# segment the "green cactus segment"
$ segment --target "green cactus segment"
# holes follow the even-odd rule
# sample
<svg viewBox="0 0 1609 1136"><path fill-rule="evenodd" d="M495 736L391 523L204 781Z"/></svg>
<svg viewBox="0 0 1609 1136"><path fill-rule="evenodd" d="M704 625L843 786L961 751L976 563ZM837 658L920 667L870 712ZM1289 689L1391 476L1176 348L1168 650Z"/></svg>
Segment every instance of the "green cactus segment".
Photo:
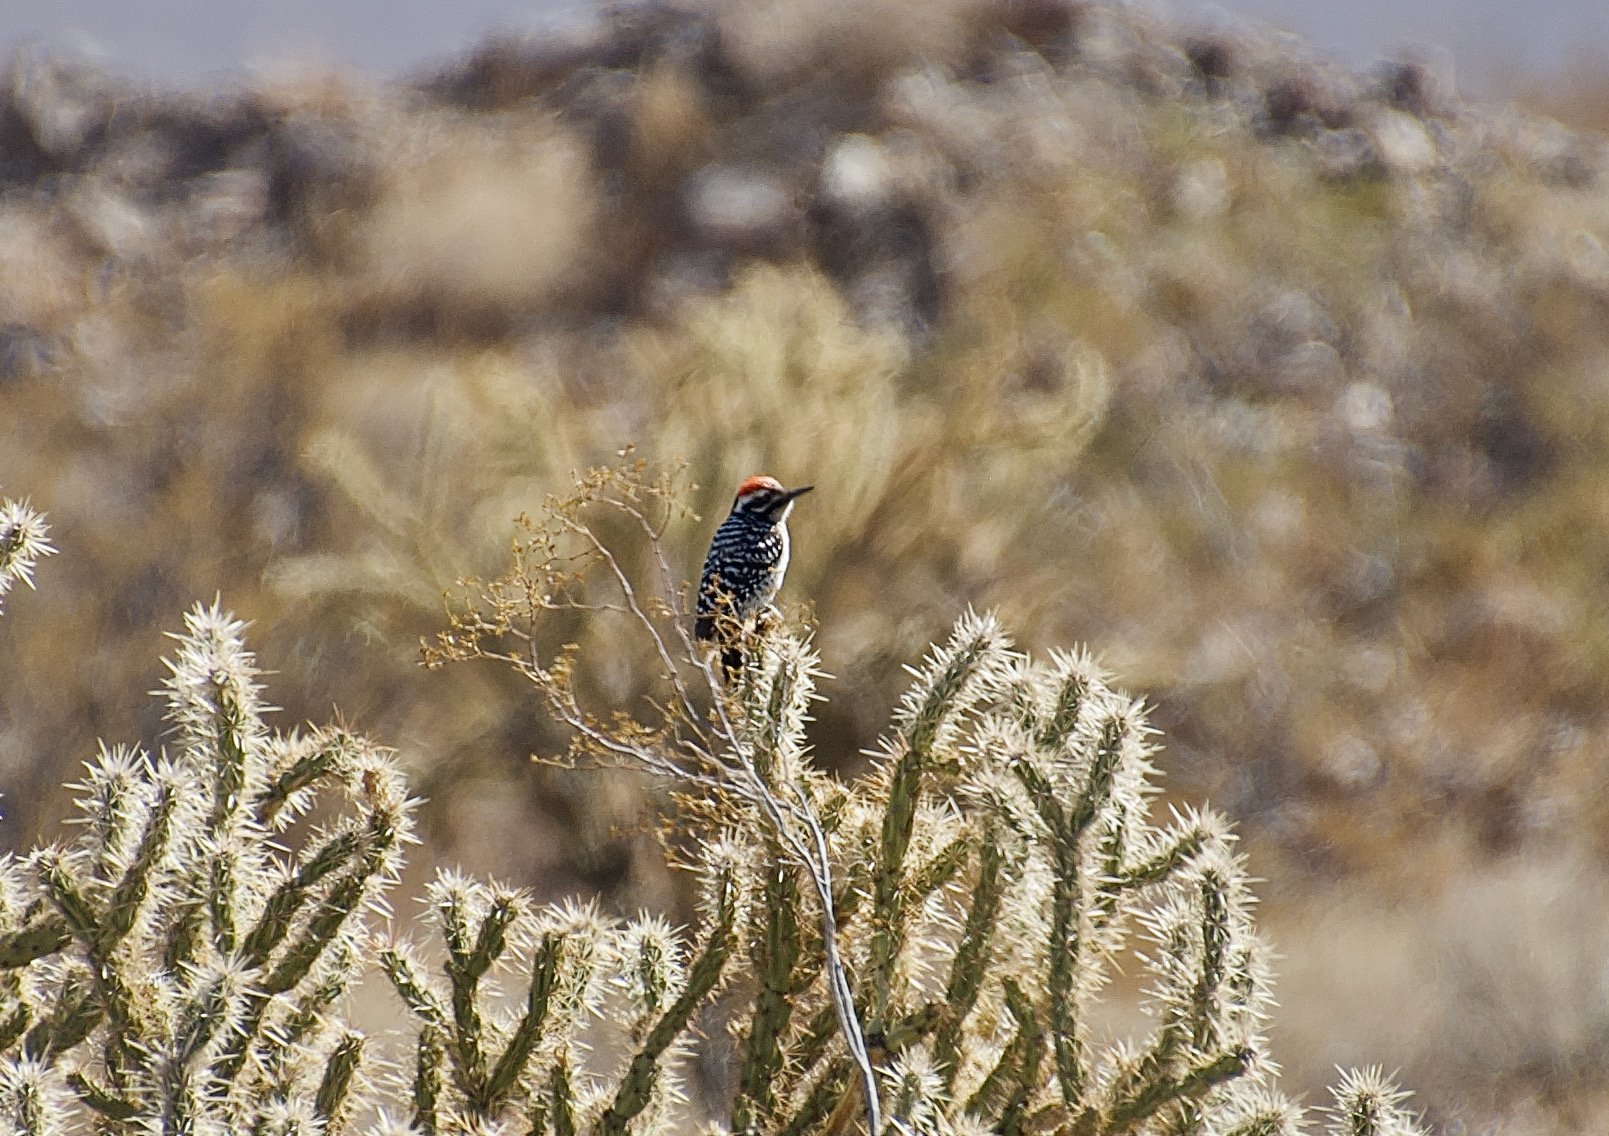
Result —
<svg viewBox="0 0 1609 1136"><path fill-rule="evenodd" d="M631 1061L611 1104L603 1114L595 1128L596 1136L620 1136L627 1131L628 1124L647 1106L658 1076L659 1061L667 1049L685 1030L694 1010L718 985L733 948L733 930L736 913L735 888L731 881L724 881L718 887L719 899L704 949L689 971L683 992L658 1020Z"/></svg>
<svg viewBox="0 0 1609 1136"><path fill-rule="evenodd" d="M754 1132L757 1119L772 1115L776 1106L775 1083L783 1061L782 1040L787 1036L793 1013L792 991L795 967L802 949L800 925L800 891L796 875L781 859L773 845L771 866L767 869L764 884L764 933L757 938L752 954L760 985L746 1043L737 1094L732 1105L732 1132Z"/></svg>
<svg viewBox="0 0 1609 1136"><path fill-rule="evenodd" d="M536 1046L547 1024L549 1006L558 983L563 949L563 938L552 934L545 936L535 956L532 978L526 1008L503 1053L492 1070L483 1095L483 1105L487 1112L495 1114L502 1102L508 1098L524 1075Z"/></svg>

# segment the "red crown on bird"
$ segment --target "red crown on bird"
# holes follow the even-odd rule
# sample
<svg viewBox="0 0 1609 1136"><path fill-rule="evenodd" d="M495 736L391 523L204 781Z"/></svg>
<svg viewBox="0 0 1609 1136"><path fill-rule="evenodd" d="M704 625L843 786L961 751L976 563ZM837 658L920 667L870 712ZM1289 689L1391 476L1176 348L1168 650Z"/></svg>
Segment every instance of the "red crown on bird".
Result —
<svg viewBox="0 0 1609 1136"><path fill-rule="evenodd" d="M763 474L748 477L739 485L736 496L740 498L760 490L767 490L775 492L785 491L783 485L775 478Z"/></svg>

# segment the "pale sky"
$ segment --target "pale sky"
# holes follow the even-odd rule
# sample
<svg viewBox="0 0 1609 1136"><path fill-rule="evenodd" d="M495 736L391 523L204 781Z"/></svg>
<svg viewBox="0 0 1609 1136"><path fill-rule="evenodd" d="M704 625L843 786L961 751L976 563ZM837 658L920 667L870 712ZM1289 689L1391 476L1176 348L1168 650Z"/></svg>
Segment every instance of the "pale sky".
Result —
<svg viewBox="0 0 1609 1136"><path fill-rule="evenodd" d="M577 0L185 0L0 0L0 55L23 43L63 49L101 61L114 70L171 84L194 85L241 73L244 68L299 62L347 64L390 75L460 53L490 31L535 29L556 15L582 20L591 6ZM1409 45L1426 46L1454 63L1459 84L1468 94L1500 94L1526 79L1543 79L1571 68L1609 70L1609 0L1368 0L1157 0L1189 20L1210 24L1230 14L1252 17L1307 38L1320 52L1348 65L1362 66Z"/></svg>

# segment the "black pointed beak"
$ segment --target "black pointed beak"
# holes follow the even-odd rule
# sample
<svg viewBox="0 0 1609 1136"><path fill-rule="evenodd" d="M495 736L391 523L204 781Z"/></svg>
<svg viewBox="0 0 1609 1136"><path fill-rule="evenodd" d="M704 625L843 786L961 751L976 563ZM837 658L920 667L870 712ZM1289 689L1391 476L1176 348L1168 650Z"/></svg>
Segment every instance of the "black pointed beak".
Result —
<svg viewBox="0 0 1609 1136"><path fill-rule="evenodd" d="M813 484L785 491L784 503L790 502L795 499L813 490Z"/></svg>

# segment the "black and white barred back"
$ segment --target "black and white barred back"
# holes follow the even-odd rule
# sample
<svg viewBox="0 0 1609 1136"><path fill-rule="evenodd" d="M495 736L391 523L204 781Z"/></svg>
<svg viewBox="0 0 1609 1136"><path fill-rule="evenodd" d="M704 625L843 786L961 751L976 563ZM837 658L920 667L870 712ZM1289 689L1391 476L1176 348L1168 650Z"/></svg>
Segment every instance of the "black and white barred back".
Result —
<svg viewBox="0 0 1609 1136"><path fill-rule="evenodd" d="M761 610L773 600L784 578L789 556L789 537L785 522L777 524L763 515L734 511L717 529L704 566L700 585L695 632L700 640L713 637L715 616L721 612L741 621Z"/></svg>
<svg viewBox="0 0 1609 1136"><path fill-rule="evenodd" d="M740 486L732 511L716 531L703 567L696 609L695 636L702 641L715 637L717 619L723 617L742 622L759 612L774 599L786 573L790 552L789 535L786 523L794 499L811 487L788 490L769 477L752 477Z"/></svg>

